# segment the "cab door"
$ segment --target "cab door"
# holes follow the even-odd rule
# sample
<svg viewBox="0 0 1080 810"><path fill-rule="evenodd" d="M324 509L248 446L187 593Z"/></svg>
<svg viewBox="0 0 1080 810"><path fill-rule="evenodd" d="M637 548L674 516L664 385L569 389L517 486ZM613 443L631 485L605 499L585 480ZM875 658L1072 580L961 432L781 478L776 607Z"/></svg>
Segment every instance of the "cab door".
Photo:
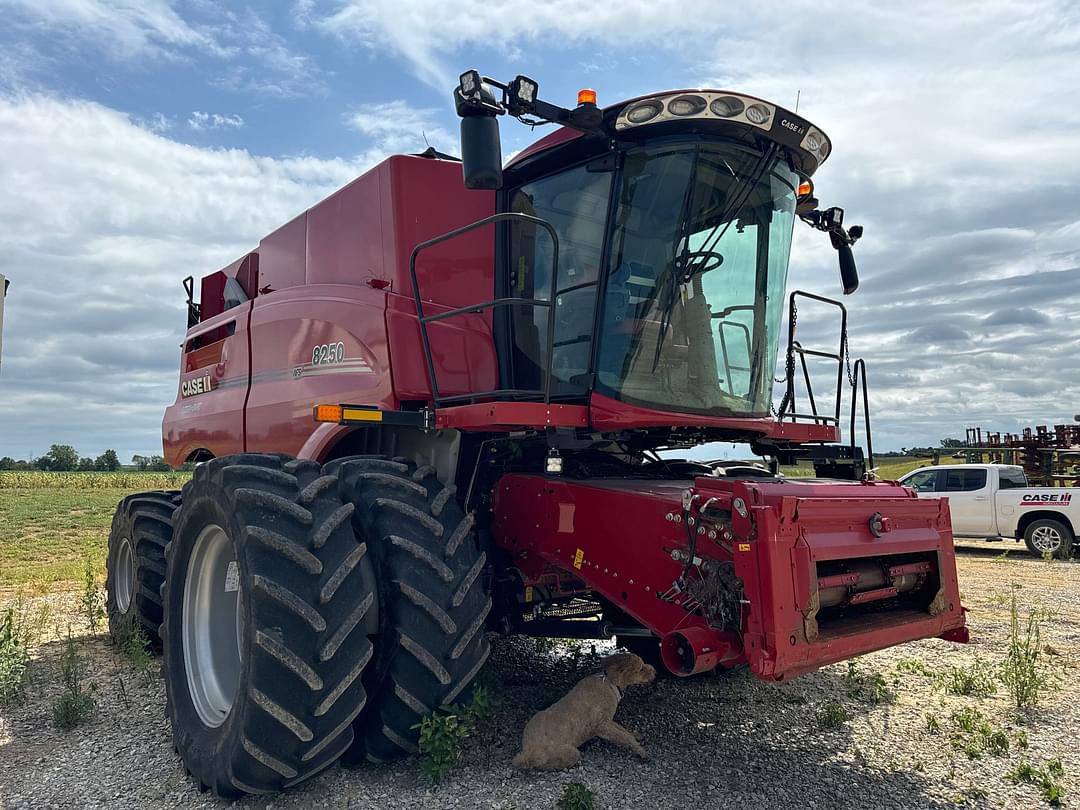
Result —
<svg viewBox="0 0 1080 810"><path fill-rule="evenodd" d="M984 469L960 468L941 470L942 477L939 494L949 499L954 534L978 536L990 536L994 530L993 512L988 471Z"/></svg>
<svg viewBox="0 0 1080 810"><path fill-rule="evenodd" d="M584 164L519 186L508 193L508 210L541 218L553 226L559 239L556 290L552 290L553 245L547 230L534 224L517 222L510 224L508 236L509 273L498 281L504 296L550 301L554 292L555 328L554 339L548 333L549 308L518 305L511 308L510 323L509 382L508 388L535 390L543 388L548 359L547 348L553 342L553 394L584 395L589 389L597 291L599 284L609 196L613 174L607 166Z"/></svg>

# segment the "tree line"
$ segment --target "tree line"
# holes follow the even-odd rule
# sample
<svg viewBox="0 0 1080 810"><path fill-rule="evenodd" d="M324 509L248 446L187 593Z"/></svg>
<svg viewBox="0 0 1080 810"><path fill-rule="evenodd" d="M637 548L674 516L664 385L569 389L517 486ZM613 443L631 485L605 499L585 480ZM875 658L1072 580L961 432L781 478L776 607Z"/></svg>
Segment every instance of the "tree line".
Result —
<svg viewBox="0 0 1080 810"><path fill-rule="evenodd" d="M69 445L53 444L43 456L30 460L17 460L7 456L0 458L0 471L19 471L36 470L54 472L89 472L93 471L110 472L120 471L122 465L115 450L109 448L97 457L81 457L75 448ZM160 455L145 456L136 454L132 457L131 465L139 471L167 471L171 469Z"/></svg>

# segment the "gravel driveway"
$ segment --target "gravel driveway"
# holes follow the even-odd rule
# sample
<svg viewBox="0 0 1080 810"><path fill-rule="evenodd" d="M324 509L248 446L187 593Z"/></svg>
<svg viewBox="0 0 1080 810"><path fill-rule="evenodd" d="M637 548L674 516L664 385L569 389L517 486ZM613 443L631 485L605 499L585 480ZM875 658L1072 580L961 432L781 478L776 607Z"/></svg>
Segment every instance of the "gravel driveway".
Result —
<svg viewBox="0 0 1080 810"><path fill-rule="evenodd" d="M587 745L582 765L566 773L521 774L510 767L526 718L561 695L596 664L593 645L542 650L529 639L498 639L485 678L499 699L496 711L470 741L461 765L443 786L433 787L414 761L349 770L338 767L283 795L243 799L237 808L553 808L567 783L582 782L595 793L598 808L914 808L956 806L1019 808L1048 806L1036 786L1012 783L1007 776L1022 759L1038 766L1055 757L1062 761L1069 806L1080 800L1079 715L1073 696L1080 666L1080 563L1043 562L1026 557L1011 544L974 544L959 551L961 586L973 635L969 646L930 640L862 657L853 668L837 664L784 685L761 683L740 672L685 680L666 680L629 690L616 718L641 734L652 759L645 763L602 742ZM195 790L172 748L161 680L136 673L99 637L84 640L99 710L90 724L65 733L51 727L51 702L59 690L57 641L45 642L37 651L26 699L0 710L0 808L219 808L227 805ZM1043 642L1049 645L1060 686L1019 726L1004 690L982 698L947 694L931 677L910 671L916 658L931 672L970 665L976 658L993 665L1004 657L1010 620L1004 597L1015 581L1022 606L1051 608L1055 615L1044 623ZM1013 741L1007 755L970 757L953 743L952 712L974 707ZM824 729L818 715L831 701L840 704L851 717L833 729ZM60 619L73 620L75 594L46 596ZM939 719L942 731L928 732L927 712ZM1027 749L1017 748L1021 729L1027 737ZM881 675L875 703L874 675ZM996 559L1007 548L1011 559Z"/></svg>

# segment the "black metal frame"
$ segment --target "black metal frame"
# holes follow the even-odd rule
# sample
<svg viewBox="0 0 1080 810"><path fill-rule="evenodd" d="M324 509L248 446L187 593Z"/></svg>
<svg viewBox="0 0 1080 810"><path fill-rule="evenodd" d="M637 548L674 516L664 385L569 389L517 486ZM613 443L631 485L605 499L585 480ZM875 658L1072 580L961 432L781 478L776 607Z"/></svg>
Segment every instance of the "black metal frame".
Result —
<svg viewBox="0 0 1080 810"><path fill-rule="evenodd" d="M789 326L786 368L786 389L778 415L779 420L790 419L794 421L801 419L811 420L816 424L833 425L839 428L842 408L845 364L848 360L847 309L840 301L800 290L794 290L789 297ZM841 312L841 330L837 353L804 348L795 338L797 317L796 301L798 296L837 307ZM869 469L874 469L874 462L865 360L858 358L851 366L850 386L852 391L850 418L850 436L849 447L853 458L856 450L855 432L860 386L867 452L866 459ZM817 357L838 362L835 407L833 416L819 413L806 360L806 356ZM796 410L795 391L795 356L798 356L811 413L801 413Z"/></svg>
<svg viewBox="0 0 1080 810"><path fill-rule="evenodd" d="M852 382L853 392L850 420L850 446L854 452L856 446L855 435L856 415L859 385L861 380L863 412L864 418L864 428L867 449L866 456L868 468L871 470L875 469L868 399L868 389L865 363L863 358L858 358L853 365L853 378Z"/></svg>
<svg viewBox="0 0 1080 810"><path fill-rule="evenodd" d="M778 415L780 421L788 417L793 421L800 419L812 420L816 424L830 424L839 427L842 401L841 395L844 375L844 360L847 350L847 309L841 302L801 290L794 290L789 297L789 322L786 373L786 390ZM804 348L795 338L797 314L796 300L799 296L837 307L841 312L841 329L838 349L836 353ZM836 361L838 365L834 416L823 415L818 412L806 360L807 355ZM802 370L811 412L801 413L796 411L794 377L794 359L797 354Z"/></svg>
<svg viewBox="0 0 1080 810"><path fill-rule="evenodd" d="M558 283L559 238L554 226L543 219L522 213L504 212L495 214L420 243L414 248L410 257L410 274L415 305L420 325L422 344L429 381L435 406L490 398L541 399L546 404L550 405L554 354L554 335L556 323L556 301L560 295L596 283L590 282L559 290ZM425 315L416 272L416 261L419 254L424 250L485 226L505 221L528 222L544 228L552 239L552 257L551 294L549 300L530 298L503 297L430 315ZM543 390L519 389L501 389L444 397L439 394L427 323L468 314L479 314L482 310L515 305L548 308L547 360Z"/></svg>

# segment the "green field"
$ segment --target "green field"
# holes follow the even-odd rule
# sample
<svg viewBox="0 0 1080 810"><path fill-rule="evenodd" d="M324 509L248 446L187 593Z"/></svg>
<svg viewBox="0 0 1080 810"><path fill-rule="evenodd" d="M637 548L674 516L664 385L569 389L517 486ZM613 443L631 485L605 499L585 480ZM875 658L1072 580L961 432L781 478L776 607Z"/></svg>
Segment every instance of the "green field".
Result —
<svg viewBox="0 0 1080 810"><path fill-rule="evenodd" d="M88 559L100 577L104 574L108 531L116 505L125 496L134 492L157 489L179 489L191 475L187 473L76 473L0 472L0 588L26 587L43 592L59 582L82 581Z"/></svg>
<svg viewBox="0 0 1080 810"><path fill-rule="evenodd" d="M80 473L0 472L0 588L29 588L43 592L58 583L83 581L87 559L100 577L104 574L108 532L116 505L123 497L134 492L158 489L179 489L190 477L190 473ZM878 478L895 479L916 468L930 464L930 459L886 458L878 465ZM797 470L784 470L787 475L812 475L812 468L804 467ZM953 459L943 458L941 463L953 463Z"/></svg>
<svg viewBox="0 0 1080 810"><path fill-rule="evenodd" d="M928 458L905 457L880 458L876 460L876 475L879 480L895 480L912 471L921 467L933 465L932 459ZM786 477L810 477L814 475L813 467L807 464L796 467L783 467L781 471ZM947 464L962 463L962 461L943 455L940 460L939 464Z"/></svg>

